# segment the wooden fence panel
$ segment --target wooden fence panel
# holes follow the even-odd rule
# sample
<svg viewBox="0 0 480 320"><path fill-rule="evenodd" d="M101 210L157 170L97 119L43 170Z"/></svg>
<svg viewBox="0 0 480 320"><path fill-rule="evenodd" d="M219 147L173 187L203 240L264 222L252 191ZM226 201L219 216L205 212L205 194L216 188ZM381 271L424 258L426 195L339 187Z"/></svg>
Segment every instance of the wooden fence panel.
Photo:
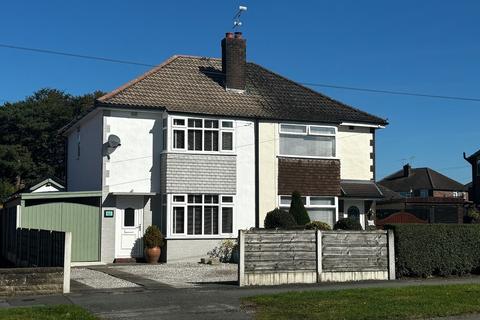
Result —
<svg viewBox="0 0 480 320"><path fill-rule="evenodd" d="M387 237L386 232L382 231L378 232L354 232L350 231L336 232L327 232L322 232L322 247L323 251L322 264L322 268L324 272L328 272L349 271L353 272L374 271L387 271L388 267L388 262Z"/></svg>
<svg viewBox="0 0 480 320"><path fill-rule="evenodd" d="M239 285L270 285L294 283L311 283L323 281L344 281L367 280L373 279L382 280L392 279L392 265L394 269L394 255L392 243L393 236L387 236L387 231L322 231L300 230L287 231L283 230L273 230L254 229L239 232L240 261L239 268Z"/></svg>
<svg viewBox="0 0 480 320"><path fill-rule="evenodd" d="M40 251L40 241L39 234L40 230L32 229L29 234L29 250L28 265L33 267L37 267L39 265Z"/></svg>
<svg viewBox="0 0 480 320"><path fill-rule="evenodd" d="M245 233L241 232L241 237L244 249L242 262L243 266L242 274L240 279L243 279L245 285L269 285L287 283L309 283L316 282L317 255L316 236L315 231L257 230L251 230Z"/></svg>

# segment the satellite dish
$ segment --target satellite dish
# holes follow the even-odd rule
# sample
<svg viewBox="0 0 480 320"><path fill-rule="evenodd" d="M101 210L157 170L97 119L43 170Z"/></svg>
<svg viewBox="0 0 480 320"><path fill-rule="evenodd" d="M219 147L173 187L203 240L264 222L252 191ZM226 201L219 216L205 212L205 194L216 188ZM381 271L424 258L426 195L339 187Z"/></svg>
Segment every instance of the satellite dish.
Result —
<svg viewBox="0 0 480 320"><path fill-rule="evenodd" d="M110 155L115 151L117 147L121 146L121 141L119 137L113 134L112 134L108 136L107 142L104 143L102 147L103 153L103 155L110 159Z"/></svg>
<svg viewBox="0 0 480 320"><path fill-rule="evenodd" d="M107 143L109 148L114 148L114 149L121 145L121 141L119 137L115 135L111 134L112 135L109 135Z"/></svg>

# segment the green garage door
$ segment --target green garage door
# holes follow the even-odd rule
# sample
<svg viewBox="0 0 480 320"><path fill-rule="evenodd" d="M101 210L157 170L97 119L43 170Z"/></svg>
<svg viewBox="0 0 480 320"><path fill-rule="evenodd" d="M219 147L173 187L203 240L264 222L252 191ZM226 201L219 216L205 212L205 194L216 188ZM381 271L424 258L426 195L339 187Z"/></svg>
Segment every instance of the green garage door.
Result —
<svg viewBox="0 0 480 320"><path fill-rule="evenodd" d="M52 203L45 203L22 207L21 216L21 227L25 228L53 230L60 231L68 231L72 232L72 261L76 262L85 261L99 261L100 212L98 207L85 204L62 202L56 202Z"/></svg>

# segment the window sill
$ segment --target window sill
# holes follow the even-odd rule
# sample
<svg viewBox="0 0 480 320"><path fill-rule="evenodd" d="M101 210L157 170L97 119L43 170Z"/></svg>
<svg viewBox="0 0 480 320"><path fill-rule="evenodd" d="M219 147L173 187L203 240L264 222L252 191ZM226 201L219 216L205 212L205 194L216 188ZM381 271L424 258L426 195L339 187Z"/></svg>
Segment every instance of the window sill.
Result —
<svg viewBox="0 0 480 320"><path fill-rule="evenodd" d="M238 155L234 152L222 152L194 151L187 151L177 150L174 150L170 151L163 151L159 154L182 154L201 155L210 155L229 156L236 156Z"/></svg>
<svg viewBox="0 0 480 320"><path fill-rule="evenodd" d="M340 158L338 157L325 157L307 156L289 155L277 155L277 158L292 158L307 159L311 159L328 160L340 160Z"/></svg>
<svg viewBox="0 0 480 320"><path fill-rule="evenodd" d="M171 235L166 237L165 239L167 240L171 239L172 240L195 240L222 239L235 239L237 236L234 234L225 234L221 235Z"/></svg>

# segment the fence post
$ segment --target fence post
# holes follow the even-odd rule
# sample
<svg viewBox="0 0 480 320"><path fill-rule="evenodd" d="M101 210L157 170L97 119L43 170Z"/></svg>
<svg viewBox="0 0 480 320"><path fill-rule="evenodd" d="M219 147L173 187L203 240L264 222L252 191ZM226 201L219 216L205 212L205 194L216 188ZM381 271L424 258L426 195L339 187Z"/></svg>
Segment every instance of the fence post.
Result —
<svg viewBox="0 0 480 320"><path fill-rule="evenodd" d="M245 237L244 230L239 230L238 242L239 248L239 259L238 274L238 278L239 286L244 286L245 284L244 274L245 262Z"/></svg>
<svg viewBox="0 0 480 320"><path fill-rule="evenodd" d="M395 268L395 255L394 236L394 232L393 230L389 230L387 231L388 243L388 256L389 280L394 280L396 279Z"/></svg>
<svg viewBox="0 0 480 320"><path fill-rule="evenodd" d="M71 257L72 234L71 232L70 232L65 232L64 256L64 261L63 265L64 270L63 289L63 293L69 293L70 291L70 279Z"/></svg>
<svg viewBox="0 0 480 320"><path fill-rule="evenodd" d="M317 268L317 283L321 282L322 280L322 234L321 230L317 230L316 232L317 260L316 264Z"/></svg>

